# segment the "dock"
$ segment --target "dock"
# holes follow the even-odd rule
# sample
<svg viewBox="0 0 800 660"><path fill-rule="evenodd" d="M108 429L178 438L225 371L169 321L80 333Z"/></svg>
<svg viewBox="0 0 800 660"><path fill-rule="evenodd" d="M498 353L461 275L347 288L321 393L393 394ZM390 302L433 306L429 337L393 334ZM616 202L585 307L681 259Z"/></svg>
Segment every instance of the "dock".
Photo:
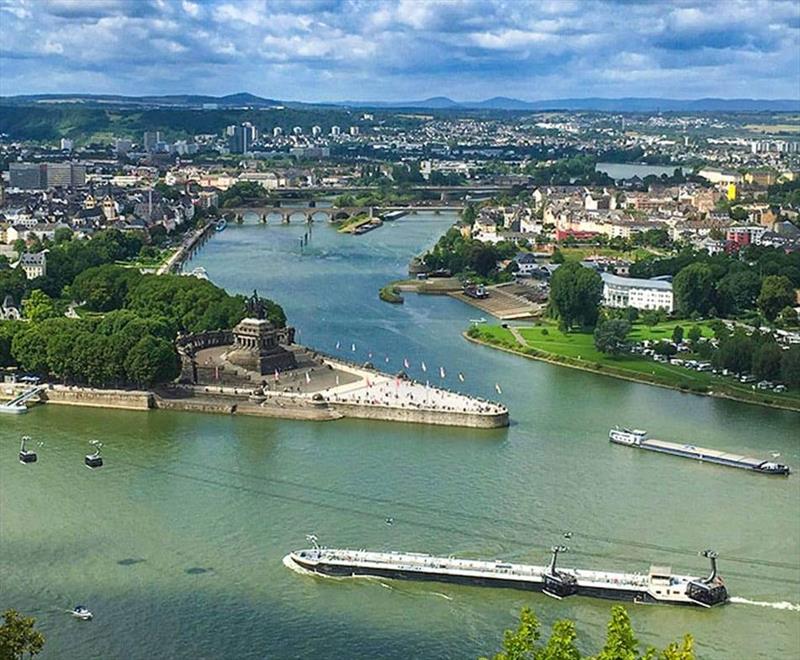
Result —
<svg viewBox="0 0 800 660"><path fill-rule="evenodd" d="M530 293L530 288L513 283L507 283L485 287L487 297L481 298L472 297L461 291L449 292L450 296L475 307L502 320L517 320L528 319L540 316L543 310L543 305L526 297Z"/></svg>

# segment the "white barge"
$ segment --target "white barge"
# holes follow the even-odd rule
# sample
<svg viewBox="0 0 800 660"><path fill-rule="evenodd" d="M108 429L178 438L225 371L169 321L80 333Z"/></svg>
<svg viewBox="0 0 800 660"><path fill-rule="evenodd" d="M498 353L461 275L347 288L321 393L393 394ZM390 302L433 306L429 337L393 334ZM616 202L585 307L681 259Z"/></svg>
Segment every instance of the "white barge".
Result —
<svg viewBox="0 0 800 660"><path fill-rule="evenodd" d="M673 574L670 567L651 566L649 573L625 573L555 567L559 553L567 549L562 546L553 547L550 565L542 566L504 562L443 557L414 553L319 548L314 537L310 537L314 544L313 548L293 551L283 559L286 565L321 575L339 577L369 577L442 582L537 591L558 599L573 595L580 595L639 603L660 603L690 605L707 608L727 602L728 596L723 580L717 575L716 553L708 550L701 554L711 560L711 573L705 578Z"/></svg>
<svg viewBox="0 0 800 660"><path fill-rule="evenodd" d="M750 457L696 446L689 444L680 444L648 438L646 431L637 429L630 430L626 429L614 428L609 431L609 440L613 443L686 458L754 471L762 474L786 476L790 474L790 468L786 465L768 460Z"/></svg>

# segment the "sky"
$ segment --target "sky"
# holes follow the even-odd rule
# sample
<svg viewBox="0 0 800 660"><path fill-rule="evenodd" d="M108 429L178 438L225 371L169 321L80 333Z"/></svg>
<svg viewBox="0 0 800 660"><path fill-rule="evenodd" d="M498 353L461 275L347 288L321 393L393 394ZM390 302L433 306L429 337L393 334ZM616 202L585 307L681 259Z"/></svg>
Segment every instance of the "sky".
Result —
<svg viewBox="0 0 800 660"><path fill-rule="evenodd" d="M386 101L417 100L439 95L461 100L478 100L499 95L531 100L573 97L800 98L800 0L429 0L0 0L0 95L40 93L108 93L132 95L182 93L220 95L245 91L271 99L306 101Z"/></svg>

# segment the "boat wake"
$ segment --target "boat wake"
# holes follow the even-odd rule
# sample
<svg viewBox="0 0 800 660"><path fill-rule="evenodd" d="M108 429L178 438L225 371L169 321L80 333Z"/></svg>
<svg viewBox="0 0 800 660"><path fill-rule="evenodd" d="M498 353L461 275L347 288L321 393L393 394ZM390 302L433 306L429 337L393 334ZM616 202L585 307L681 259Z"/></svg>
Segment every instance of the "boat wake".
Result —
<svg viewBox="0 0 800 660"><path fill-rule="evenodd" d="M319 575L310 570L305 569L297 564L292 560L290 555L286 555L283 559L282 562L286 567L295 572L302 575L307 575L314 576Z"/></svg>
<svg viewBox="0 0 800 660"><path fill-rule="evenodd" d="M452 601L453 599L452 597L446 594L439 592L432 592L432 595L440 597L449 601Z"/></svg>
<svg viewBox="0 0 800 660"><path fill-rule="evenodd" d="M730 597L729 602L737 604L743 604L762 607L768 607L773 609L793 611L800 611L800 604L796 604L786 601L775 602L759 601L753 601L745 598L737 597Z"/></svg>

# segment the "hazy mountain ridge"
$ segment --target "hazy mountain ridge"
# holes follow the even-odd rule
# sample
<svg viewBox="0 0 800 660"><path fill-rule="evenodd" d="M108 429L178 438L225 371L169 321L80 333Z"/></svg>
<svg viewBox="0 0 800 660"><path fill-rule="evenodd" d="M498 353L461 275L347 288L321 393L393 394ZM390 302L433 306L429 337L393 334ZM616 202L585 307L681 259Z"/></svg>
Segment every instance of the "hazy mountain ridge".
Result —
<svg viewBox="0 0 800 660"><path fill-rule="evenodd" d="M639 97L607 98L597 97L556 99L532 101L500 96L478 101L456 101L442 95L421 100L378 102L374 101L347 101L324 103L311 103L270 99L244 92L221 96L185 94L132 96L95 94L43 94L0 97L0 103L16 105L31 104L44 105L64 103L77 103L89 106L134 106L187 108L209 106L224 108L249 107L263 108L274 107L344 107L396 109L400 108L442 110L457 109L529 111L563 110L572 111L640 112L675 111L701 112L705 111L738 112L800 112L800 99L730 99L716 98L682 99Z"/></svg>

